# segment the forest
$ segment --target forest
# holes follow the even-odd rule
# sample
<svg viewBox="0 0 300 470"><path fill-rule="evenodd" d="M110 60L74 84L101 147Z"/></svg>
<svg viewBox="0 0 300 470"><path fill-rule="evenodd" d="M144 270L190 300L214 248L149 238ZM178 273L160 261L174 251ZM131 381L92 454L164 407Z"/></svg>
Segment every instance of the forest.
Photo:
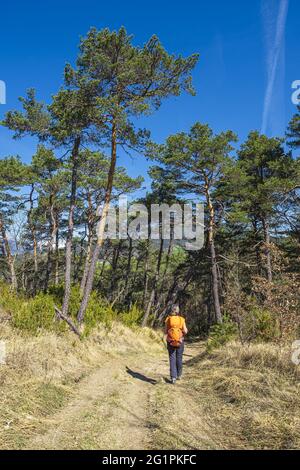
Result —
<svg viewBox="0 0 300 470"><path fill-rule="evenodd" d="M168 53L155 35L142 46L137 46L123 27L118 31L91 29L81 41L75 66L68 63L64 71L64 82L49 104L38 100L38 90L30 89L20 100L21 109L8 111L0 124L11 131L11 139L34 137L36 143L30 163L24 163L21 156L0 156L0 252L1 306L12 315L15 327L29 330L70 328L79 335L111 317L122 319L129 324L159 327L173 304L179 303L194 334L205 337L211 333L211 342L223 343L236 336L244 343L258 340L279 341L299 335L300 241L300 164L298 152L300 145L300 108L289 124L286 135L270 137L250 129L248 137L243 143L232 129L216 133L208 124L199 122L159 143L152 141L149 130L139 127L139 122L159 109L164 100L184 93L195 94L192 82L193 70L199 59L198 54L185 57ZM144 205L201 202L205 205L205 242L202 250L188 251L174 239L146 240L131 239L110 240L104 237L109 208L115 205L120 195L126 195L133 201ZM143 178L131 176L118 162L119 152L148 160L151 191L143 191ZM19 309L21 298L26 303Z"/></svg>

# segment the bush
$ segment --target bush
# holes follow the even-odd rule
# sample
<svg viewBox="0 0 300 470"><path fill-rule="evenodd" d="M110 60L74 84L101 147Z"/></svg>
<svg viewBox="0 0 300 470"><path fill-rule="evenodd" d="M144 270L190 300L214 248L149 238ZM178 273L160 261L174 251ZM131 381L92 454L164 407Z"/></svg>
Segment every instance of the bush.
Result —
<svg viewBox="0 0 300 470"><path fill-rule="evenodd" d="M55 305L53 297L48 294L40 293L33 298L23 303L19 310L13 312L13 325L17 328L29 331L35 334L41 329L45 329L53 331L63 331L67 328L64 323L56 321L55 316L55 311L54 307Z"/></svg>
<svg viewBox="0 0 300 470"><path fill-rule="evenodd" d="M275 316L270 311L257 307L253 307L250 311L245 317L243 323L242 330L243 337L248 340L255 340L259 341L268 342L278 338L280 334L278 322Z"/></svg>
<svg viewBox="0 0 300 470"><path fill-rule="evenodd" d="M14 292L13 292L9 286L3 283L0 283L0 307L5 313L10 315L13 316L14 312L15 312L19 311L25 299L19 296Z"/></svg>
<svg viewBox="0 0 300 470"><path fill-rule="evenodd" d="M230 341L236 338L237 334L237 325L231 320L229 316L224 315L223 322L222 324L217 324L212 326L207 343L207 351L211 351L216 348L218 348L224 345Z"/></svg>
<svg viewBox="0 0 300 470"><path fill-rule="evenodd" d="M85 335L89 334L93 328L97 326L97 324L102 323L107 327L110 328L113 322L116 318L116 312L102 299L98 295L96 292L92 292L90 297L84 319L85 330Z"/></svg>
<svg viewBox="0 0 300 470"><path fill-rule="evenodd" d="M138 308L135 303L130 310L126 312L123 312L120 317L122 322L127 326L131 327L139 324L142 317L143 313L142 311L138 309Z"/></svg>
<svg viewBox="0 0 300 470"><path fill-rule="evenodd" d="M12 292L8 285L0 284L0 306L5 312L10 314L12 318L12 323L16 328L28 331L35 334L41 329L44 329L57 332L65 331L70 327L63 321L57 321L55 315L55 306L61 308L63 300L64 290L62 285L50 287L47 294L41 293L37 294L34 298L28 299L22 296ZM89 335L92 329L101 323L110 328L114 320L120 320L126 325L132 327L138 324L142 316L142 312L135 305L127 312L118 315L105 300L103 300L95 291L91 293L84 319L84 336ZM69 307L69 314L76 324L77 315L81 301L80 286L76 285L71 288Z"/></svg>

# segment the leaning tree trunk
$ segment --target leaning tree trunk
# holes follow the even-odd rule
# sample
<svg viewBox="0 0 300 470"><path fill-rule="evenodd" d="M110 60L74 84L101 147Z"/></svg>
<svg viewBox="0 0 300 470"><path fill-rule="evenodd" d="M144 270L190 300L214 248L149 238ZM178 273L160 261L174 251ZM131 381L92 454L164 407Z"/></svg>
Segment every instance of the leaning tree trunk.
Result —
<svg viewBox="0 0 300 470"><path fill-rule="evenodd" d="M68 315L70 295L71 291L71 274L72 252L72 248L74 225L74 215L76 204L77 181L79 149L81 140L79 136L75 140L72 152L72 174L71 189L70 202L68 222L68 230L66 243L65 258L65 289L62 309L62 313L64 316Z"/></svg>
<svg viewBox="0 0 300 470"><path fill-rule="evenodd" d="M9 266L11 279L11 285L14 290L17 290L18 285L17 280L17 278L14 265L14 258L11 252L9 242L4 225L2 214L0 212L0 231L3 241L5 250L5 254L8 266Z"/></svg>
<svg viewBox="0 0 300 470"><path fill-rule="evenodd" d="M264 252L265 252L266 259L266 263L267 277L268 281L271 282L273 281L272 266L271 254L270 245L270 234L269 223L265 220L267 219L263 219L262 221L264 236L265 248Z"/></svg>
<svg viewBox="0 0 300 470"><path fill-rule="evenodd" d="M219 281L218 274L217 263L215 246L214 235L215 221L215 217L214 208L211 199L208 183L206 183L205 188L205 192L209 213L208 241L209 250L210 250L211 267L212 289L214 305L215 314L217 323L222 323L223 321L220 303Z"/></svg>
<svg viewBox="0 0 300 470"><path fill-rule="evenodd" d="M79 311L77 317L78 322L82 324L90 296L92 290L96 267L100 252L104 242L104 234L109 210L116 164L117 154L117 127L115 119L112 126L111 149L111 158L107 184L103 207L97 233L97 242L92 255L85 287Z"/></svg>

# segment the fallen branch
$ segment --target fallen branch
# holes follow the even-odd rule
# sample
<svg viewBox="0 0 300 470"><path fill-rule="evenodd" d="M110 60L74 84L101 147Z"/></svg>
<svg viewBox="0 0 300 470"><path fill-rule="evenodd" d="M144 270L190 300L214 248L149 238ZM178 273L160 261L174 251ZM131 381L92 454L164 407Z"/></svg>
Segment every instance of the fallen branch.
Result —
<svg viewBox="0 0 300 470"><path fill-rule="evenodd" d="M74 333L80 337L81 337L81 333L69 317L65 316L58 307L55 306L55 310L57 318L66 322L70 327Z"/></svg>

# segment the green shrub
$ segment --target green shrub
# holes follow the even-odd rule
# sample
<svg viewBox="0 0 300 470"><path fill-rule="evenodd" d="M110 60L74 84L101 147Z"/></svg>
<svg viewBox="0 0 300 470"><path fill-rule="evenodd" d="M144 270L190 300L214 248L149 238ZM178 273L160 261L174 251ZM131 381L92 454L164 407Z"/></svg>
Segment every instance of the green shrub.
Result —
<svg viewBox="0 0 300 470"><path fill-rule="evenodd" d="M59 284L57 285L51 285L48 289L47 293L52 296L57 306L61 306L63 302L64 292L64 286L63 284Z"/></svg>
<svg viewBox="0 0 300 470"><path fill-rule="evenodd" d="M13 292L8 284L0 283L0 307L5 313L10 315L13 316L15 312L19 311L25 299Z"/></svg>
<svg viewBox="0 0 300 470"><path fill-rule="evenodd" d="M61 308L63 300L64 290L62 285L49 287L47 294L41 293L37 294L34 298L26 299L25 297L12 292L8 285L0 284L0 307L12 316L12 324L17 328L36 334L40 329L44 329L57 332L66 331L69 327L66 322L56 320L55 311L55 306ZM94 291L90 294L90 297L84 319L84 335L86 336L100 323L105 324L106 328L110 328L114 320L120 320L126 325L132 327L140 322L143 313L134 305L130 310L119 315L113 310L109 304ZM74 322L76 323L77 314L80 307L81 299L80 287L76 285L71 288L69 307L69 313Z"/></svg>
<svg viewBox="0 0 300 470"><path fill-rule="evenodd" d="M243 336L247 339L268 342L273 340L279 337L279 327L278 322L275 316L270 311L257 307L253 307L250 311L245 317L243 321Z"/></svg>
<svg viewBox="0 0 300 470"><path fill-rule="evenodd" d="M237 334L237 325L231 320L229 316L224 315L222 324L217 324L211 327L207 345L207 351L211 351L216 348L220 347L232 340L236 338Z"/></svg>
<svg viewBox="0 0 300 470"><path fill-rule="evenodd" d="M120 318L123 323L127 326L132 327L139 324L143 314L143 312L134 304L129 311L121 313Z"/></svg>
<svg viewBox="0 0 300 470"><path fill-rule="evenodd" d="M66 328L66 324L57 321L55 317L55 308L54 310L55 303L53 297L48 294L40 293L33 298L23 303L18 311L14 311L12 320L15 327L36 334L41 329L45 329L53 331L64 331Z"/></svg>
<svg viewBox="0 0 300 470"><path fill-rule="evenodd" d="M97 324L102 323L107 327L111 327L113 321L116 320L116 313L96 292L92 292L90 297L84 319L85 331L85 335L89 334L93 328L97 326Z"/></svg>

